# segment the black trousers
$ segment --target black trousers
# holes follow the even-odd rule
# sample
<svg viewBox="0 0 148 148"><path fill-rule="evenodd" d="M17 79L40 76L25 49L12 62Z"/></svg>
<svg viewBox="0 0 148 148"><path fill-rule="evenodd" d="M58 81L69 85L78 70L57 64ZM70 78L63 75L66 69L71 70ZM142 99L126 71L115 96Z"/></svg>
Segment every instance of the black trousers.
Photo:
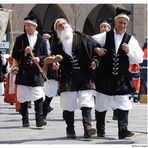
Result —
<svg viewBox="0 0 148 148"><path fill-rule="evenodd" d="M67 129L74 129L74 111L70 111L64 110L63 113L63 119L64 119L67 126Z"/></svg>
<svg viewBox="0 0 148 148"><path fill-rule="evenodd" d="M83 107L81 108L82 112L82 117L84 130L88 130L87 129L92 127L91 120L92 122L91 112L91 108L86 107Z"/></svg>
<svg viewBox="0 0 148 148"><path fill-rule="evenodd" d="M20 112L22 116L22 120L23 124L25 123L29 123L29 119L28 106L28 102L27 101L23 103L20 103L21 112L20 110Z"/></svg>
<svg viewBox="0 0 148 148"><path fill-rule="evenodd" d="M100 112L96 110L95 111L96 124L97 134L105 134L105 119L106 113L107 111Z"/></svg>
<svg viewBox="0 0 148 148"><path fill-rule="evenodd" d="M128 116L129 110L125 110L117 109L118 113L118 128L119 132L123 132L128 130Z"/></svg>
<svg viewBox="0 0 148 148"><path fill-rule="evenodd" d="M50 104L53 98L54 97L51 97L45 96L45 99L43 103L43 115L45 118L50 111Z"/></svg>
<svg viewBox="0 0 148 148"><path fill-rule="evenodd" d="M86 107L82 107L81 109L82 113L82 120L84 128L84 130L87 129L87 128L92 126L91 123L92 118L91 115L91 108ZM70 129L74 128L74 111L70 111L64 110L63 113L63 118L65 121L68 129Z"/></svg>
<svg viewBox="0 0 148 148"><path fill-rule="evenodd" d="M36 119L37 120L41 118L42 118L43 114L43 98L41 98L35 101L34 102L35 115ZM22 121L26 121L29 120L28 104L28 103L27 101L23 103L20 103L21 107L21 109Z"/></svg>

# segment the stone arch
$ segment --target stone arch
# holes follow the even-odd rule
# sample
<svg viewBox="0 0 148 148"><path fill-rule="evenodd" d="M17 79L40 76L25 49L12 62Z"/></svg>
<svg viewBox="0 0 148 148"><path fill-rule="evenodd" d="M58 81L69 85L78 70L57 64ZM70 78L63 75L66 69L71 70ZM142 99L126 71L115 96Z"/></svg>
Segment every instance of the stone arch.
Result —
<svg viewBox="0 0 148 148"><path fill-rule="evenodd" d="M85 21L83 31L84 33L92 35L97 33L99 32L98 28L98 24L99 24L98 20L104 18L113 18L115 14L115 9L112 5L108 4L100 4L98 5L94 8L92 10L89 14Z"/></svg>
<svg viewBox="0 0 148 148"><path fill-rule="evenodd" d="M39 33L42 33L42 30L50 30L50 28L54 20L58 17L63 17L67 18L64 12L58 5L54 4L18 4L2 4L0 7L2 7L8 9L14 10L12 13L12 19L15 21L12 21L12 30L8 29L7 33L8 39L10 43L10 51L11 51L16 37L22 33L24 32L24 18L31 14L35 14L38 18L38 22L39 26L38 29ZM10 24L9 23L7 28L10 28ZM48 21L49 20L51 21Z"/></svg>
<svg viewBox="0 0 148 148"><path fill-rule="evenodd" d="M38 20L38 29L39 33L43 34L42 33L42 31L47 30L45 31L50 31L53 24L55 20L56 19L60 17L66 18L67 20L67 18L64 12L58 5L54 4L39 4L35 5L29 13L28 15L29 15L33 14L37 16Z"/></svg>
<svg viewBox="0 0 148 148"><path fill-rule="evenodd" d="M133 12L131 16L130 15L130 20L128 26L127 31L135 35L140 42L140 44L143 44L144 38L146 36L147 28L147 24L145 23L147 19L147 8L145 4L102 4L96 3L98 4L55 4L59 10L56 11L59 12L63 12L66 17L70 23L76 30L87 33L88 34L93 34L98 32L97 26L98 22L98 18L104 16L98 14L101 8L106 7L111 8L111 7L115 9L117 6L124 8ZM50 23L49 17L44 17L46 13L45 11L48 10L50 3L48 4L1 4L1 7L13 10L12 15L12 22L13 30L9 31L8 32L8 36L11 36L13 33L13 38L14 38L23 32L24 18L35 8L41 8L42 6L42 10L40 9L35 9L41 13L37 15L40 19L40 22L43 27L43 29L48 29L48 26L46 22L46 21L48 22L48 19ZM56 13L51 13L46 16L54 15ZM41 22L46 19L44 18L47 18L45 22L45 23ZM10 38L10 43L13 42ZM99 9L93 10L97 7ZM92 13L96 12L96 14ZM107 13L105 12L105 14L109 14ZM92 14L94 15L89 15ZM140 19L141 21L138 20Z"/></svg>
<svg viewBox="0 0 148 148"><path fill-rule="evenodd" d="M102 5L102 7L101 7L96 19L95 24L95 33L98 33L99 31L99 26L98 28L99 24L99 19L108 18L114 18L115 14L115 8L111 5ZM112 22L112 26L113 28L113 24Z"/></svg>
<svg viewBox="0 0 148 148"><path fill-rule="evenodd" d="M31 14L35 14L38 18L38 20L40 24L40 28L43 29L47 29L51 27L51 25L56 18L62 16L60 17L65 17L67 20L67 17L61 7L57 4L25 4L2 4L2 7L9 9L10 9L14 10L12 14L13 16L13 30L15 30L17 35L23 32L24 18Z"/></svg>
<svg viewBox="0 0 148 148"><path fill-rule="evenodd" d="M101 19L106 18L114 18L115 14L115 10L117 6L118 8L118 6L126 9L131 10L131 5L126 5L116 4L118 5L114 4L116 5L108 4L99 4L95 6L88 15L85 21L83 29L83 32L90 35L95 35L93 34L99 33L99 27L98 29L99 21L97 20ZM130 21L128 28L131 29L131 22ZM112 27L114 26L113 24L114 20L112 20ZM131 31L133 30L129 30ZM132 19L132 16L131 17Z"/></svg>

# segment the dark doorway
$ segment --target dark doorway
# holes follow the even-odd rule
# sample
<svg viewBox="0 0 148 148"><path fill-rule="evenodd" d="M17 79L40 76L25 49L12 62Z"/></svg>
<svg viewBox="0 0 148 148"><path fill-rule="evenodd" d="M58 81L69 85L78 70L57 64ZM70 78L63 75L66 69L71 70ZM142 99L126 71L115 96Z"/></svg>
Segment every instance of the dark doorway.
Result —
<svg viewBox="0 0 148 148"><path fill-rule="evenodd" d="M85 24L84 22L84 27L83 32L90 35L95 35L93 34L99 33L99 19L110 18L114 18L115 14L115 9L112 5L108 4L100 4L98 5L91 11L86 19Z"/></svg>
<svg viewBox="0 0 148 148"><path fill-rule="evenodd" d="M55 20L56 19L60 17L66 18L67 20L67 18L63 11L58 5L54 4L37 4L30 12L28 15L29 15L33 14L37 16L38 20L38 30L40 34L44 33L42 32L46 30L47 31L51 31L51 28Z"/></svg>

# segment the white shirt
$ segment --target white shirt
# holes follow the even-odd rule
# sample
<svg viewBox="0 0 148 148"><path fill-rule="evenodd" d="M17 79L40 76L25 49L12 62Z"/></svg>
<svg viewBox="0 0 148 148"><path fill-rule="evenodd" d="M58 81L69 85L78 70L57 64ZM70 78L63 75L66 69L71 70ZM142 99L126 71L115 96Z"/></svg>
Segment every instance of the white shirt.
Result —
<svg viewBox="0 0 148 148"><path fill-rule="evenodd" d="M27 34L28 39L29 43L29 46L33 49L35 44L37 40L37 35L38 34L32 35Z"/></svg>
<svg viewBox="0 0 148 148"><path fill-rule="evenodd" d="M6 59L4 56L1 60L2 60L2 65L6 65L7 60Z"/></svg>
<svg viewBox="0 0 148 148"><path fill-rule="evenodd" d="M129 58L129 62L132 64L135 64L142 63L143 59L143 54L144 54L137 40L132 36L131 35L131 39L130 39L128 44L129 48L129 53L127 54ZM92 36L93 39L98 42L101 46L102 48L105 44L106 38L106 32L103 32L103 33ZM117 35L115 29L114 31L115 43L116 53L117 53L122 40L124 34L120 35Z"/></svg>
<svg viewBox="0 0 148 148"><path fill-rule="evenodd" d="M114 31L114 36L115 46L115 50L117 54L118 52L118 50L122 41L124 34L120 35L115 33L117 32Z"/></svg>
<svg viewBox="0 0 148 148"><path fill-rule="evenodd" d="M48 55L52 55L51 54L50 44L48 39L46 39L46 42Z"/></svg>

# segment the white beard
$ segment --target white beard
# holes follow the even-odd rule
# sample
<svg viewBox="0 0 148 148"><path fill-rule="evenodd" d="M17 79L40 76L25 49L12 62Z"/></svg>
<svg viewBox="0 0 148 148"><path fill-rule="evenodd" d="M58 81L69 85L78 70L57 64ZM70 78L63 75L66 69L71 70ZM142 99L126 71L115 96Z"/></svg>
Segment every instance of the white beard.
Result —
<svg viewBox="0 0 148 148"><path fill-rule="evenodd" d="M70 55L72 58L72 48L73 34L73 30L70 26L66 26L62 32L57 32L58 37L60 40L63 46L63 50L64 50L66 54Z"/></svg>
<svg viewBox="0 0 148 148"><path fill-rule="evenodd" d="M57 32L58 37L62 43L69 39L71 39L73 35L73 28L72 30L71 26L67 26L67 28L66 26L62 32Z"/></svg>

